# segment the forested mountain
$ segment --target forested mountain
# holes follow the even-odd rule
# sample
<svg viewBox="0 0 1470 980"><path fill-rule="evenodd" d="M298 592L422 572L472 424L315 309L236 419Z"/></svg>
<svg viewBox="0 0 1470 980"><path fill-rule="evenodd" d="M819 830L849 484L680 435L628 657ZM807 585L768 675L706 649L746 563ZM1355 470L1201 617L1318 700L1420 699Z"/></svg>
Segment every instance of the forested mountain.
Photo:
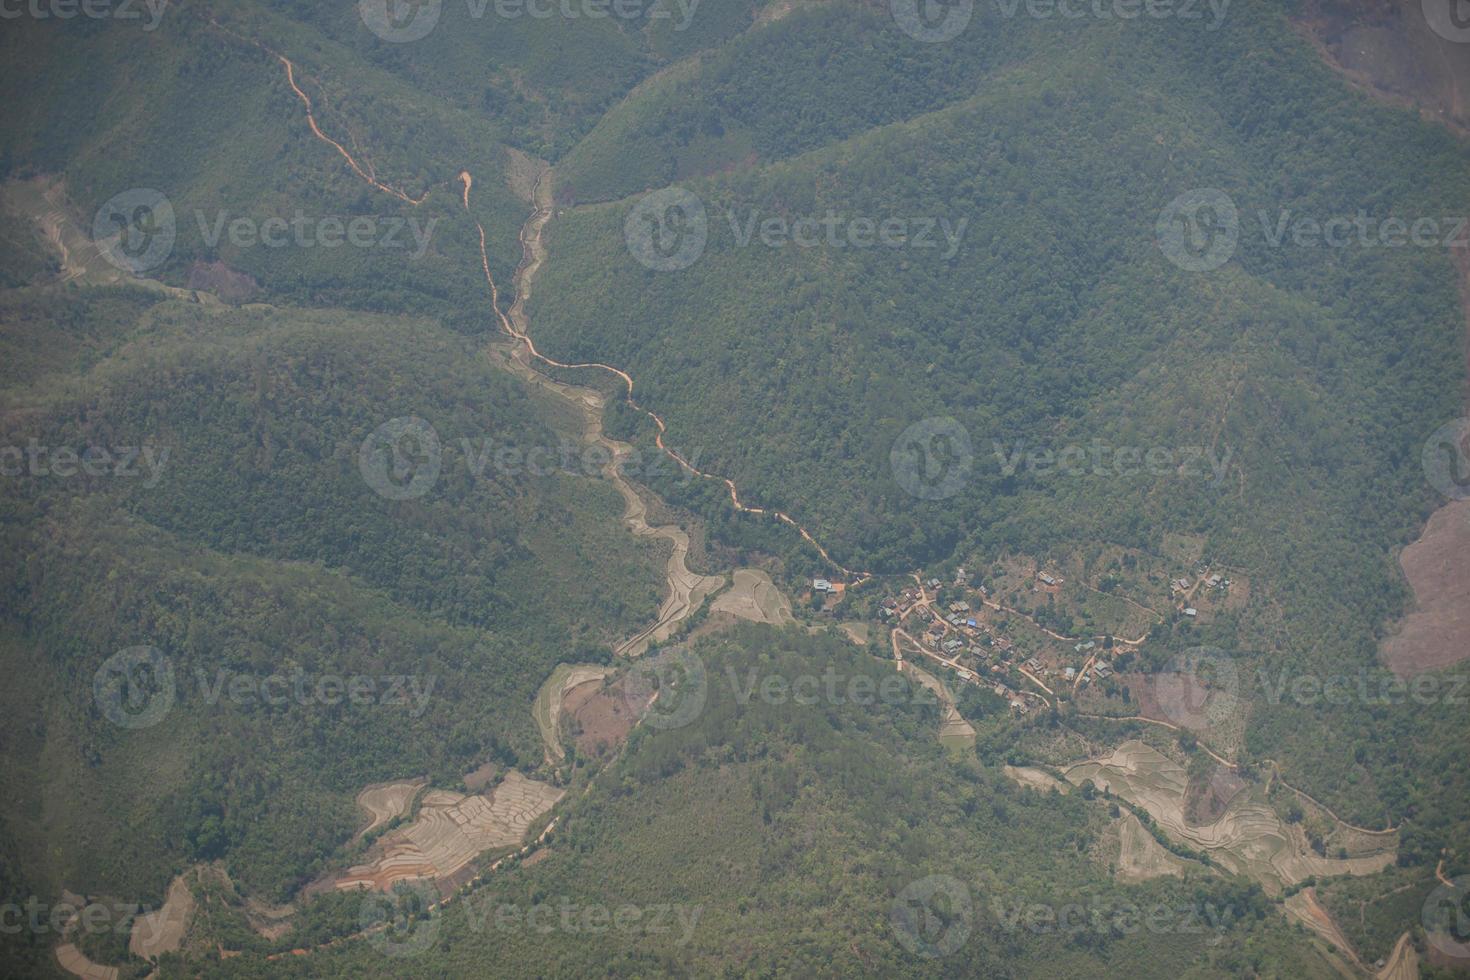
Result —
<svg viewBox="0 0 1470 980"><path fill-rule="evenodd" d="M1457 968L1431 898L1470 872L1464 656L1412 671L1446 697L1296 697L1291 678L1392 682L1380 649L1425 594L1399 562L1470 465L1470 446L1430 438L1465 411L1470 180L1453 63L1424 74L1451 87L1416 112L1402 50L1390 86L1366 78L1374 57L1347 39L1439 36L1470 58L1438 8L1347 3L1146 4L913 3L908 0L183 0L100 16L25 11L0 23L0 73L11 96L0 130L0 667L0 973L59 977L114 966L125 976L819 975L1314 976ZM1229 682L1229 717L1194 726L1160 707L1161 679L1203 649ZM125 911L120 929L10 923L74 899ZM770 693L830 675L882 697ZM1443 544L1426 566L1453 597L1464 563ZM132 907L165 901L180 927L162 940ZM1451 608L1434 626L1452 648L1464 619ZM1118 916L1163 909L1159 928L1129 928Z"/></svg>

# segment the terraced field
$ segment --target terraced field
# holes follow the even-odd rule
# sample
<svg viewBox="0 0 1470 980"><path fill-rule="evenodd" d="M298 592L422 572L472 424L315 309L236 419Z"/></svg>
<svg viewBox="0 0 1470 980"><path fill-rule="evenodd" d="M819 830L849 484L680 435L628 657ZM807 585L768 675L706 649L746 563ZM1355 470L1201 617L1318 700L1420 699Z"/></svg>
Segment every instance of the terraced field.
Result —
<svg viewBox="0 0 1470 980"><path fill-rule="evenodd" d="M1397 846L1396 835L1384 837L1375 851L1343 859L1321 857L1310 849L1299 831L1287 826L1264 798L1259 787L1249 786L1232 797L1220 818L1206 825L1191 825L1184 814L1188 777L1185 768L1143 742L1127 741L1106 756L1073 764L1065 769L1066 780L1078 786L1089 780L1148 812L1170 837L1207 853L1228 871L1246 875L1274 895L1312 876L1363 875L1379 872L1394 863Z"/></svg>
<svg viewBox="0 0 1470 980"><path fill-rule="evenodd" d="M560 724L563 702L568 692L586 682L603 679L610 672L605 666L593 664L559 664L539 690L533 706L533 714L544 744L547 761L552 764L565 760L566 753L561 741Z"/></svg>
<svg viewBox="0 0 1470 980"><path fill-rule="evenodd" d="M383 838L378 858L369 864L355 866L334 881L334 887L340 890L366 887L386 891L399 880L448 878L459 872L484 851L519 845L533 824L562 798L564 791L511 770L491 793L467 795L436 789L425 794L418 816L412 824Z"/></svg>

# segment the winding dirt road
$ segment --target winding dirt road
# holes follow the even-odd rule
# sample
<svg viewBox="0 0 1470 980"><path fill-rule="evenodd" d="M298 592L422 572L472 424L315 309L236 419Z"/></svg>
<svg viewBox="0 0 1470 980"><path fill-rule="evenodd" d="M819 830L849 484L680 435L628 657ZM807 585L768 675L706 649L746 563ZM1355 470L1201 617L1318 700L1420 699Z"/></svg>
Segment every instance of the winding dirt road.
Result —
<svg viewBox="0 0 1470 980"><path fill-rule="evenodd" d="M477 228L482 269L490 294L492 310L503 332L520 344L517 353L505 361L508 367L530 382L554 392L578 406L584 414L584 440L606 447L612 457L601 473L618 489L625 502L624 522L635 535L666 539L673 545L665 574L669 592L653 624L614 647L617 654L635 656L645 651L650 643L666 639L723 581L723 577L698 575L687 567L689 537L678 525L649 526L646 502L623 473L623 463L633 451L632 445L608 438L603 430L604 397L593 391L562 383L535 369L535 362L562 369L602 371L616 376L626 388L625 403L654 422L656 446L690 475L723 483L736 511L769 516L793 528L825 561L855 585L872 578L869 573L851 570L837 562L809 531L787 513L744 504L733 480L703 471L663 441L668 427L662 417L634 400L634 381L628 373L607 363L563 363L540 352L529 334L526 307L536 276L546 259L545 229L554 212L549 167L539 174L533 190L533 212L518 233L523 255L514 276L516 298L508 312L502 308L498 286L489 267L487 239L483 225L471 215ZM211 24L225 34L259 49L283 65L288 85L303 106L311 134L334 149L354 173L368 185L409 205L418 206L428 199L429 191L415 197L378 179L371 165L363 166L344 145L324 132L315 116L313 101L296 81L296 67L288 57L258 41L239 34L211 19ZM470 215L474 177L467 168L457 175L463 208Z"/></svg>

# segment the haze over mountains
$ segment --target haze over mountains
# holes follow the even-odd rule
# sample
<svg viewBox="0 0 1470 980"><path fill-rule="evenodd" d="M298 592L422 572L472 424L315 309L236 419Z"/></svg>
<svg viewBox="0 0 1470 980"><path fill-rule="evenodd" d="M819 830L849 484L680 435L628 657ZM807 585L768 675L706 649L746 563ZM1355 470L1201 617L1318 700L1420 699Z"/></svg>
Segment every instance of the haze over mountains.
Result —
<svg viewBox="0 0 1470 980"><path fill-rule="evenodd" d="M1457 911L1470 884L1464 595L1470 177L1464 132L1470 49L1448 4L953 4L716 0L600 5L182 0L164 8L26 9L0 24L9 107L0 122L0 536L0 659L11 682L0 696L0 963L15 976L914 975L1448 975L1466 963Z"/></svg>

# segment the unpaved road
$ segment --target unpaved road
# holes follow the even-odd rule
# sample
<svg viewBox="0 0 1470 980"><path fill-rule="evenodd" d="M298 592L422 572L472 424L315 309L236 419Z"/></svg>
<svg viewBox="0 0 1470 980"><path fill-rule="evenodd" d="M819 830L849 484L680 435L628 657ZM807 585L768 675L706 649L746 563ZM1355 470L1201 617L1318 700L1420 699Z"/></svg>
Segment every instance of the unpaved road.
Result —
<svg viewBox="0 0 1470 980"><path fill-rule="evenodd" d="M521 231L524 258L515 274L516 298L507 313L501 313L482 238L482 261L496 311L507 333L523 342L503 363L523 379L556 394L579 408L583 416L583 441L604 447L611 457L600 473L618 490L625 502L624 523L635 536L666 540L672 545L666 568L667 595L653 623L615 647L616 655L639 656L654 642L662 642L724 582L722 577L697 574L686 565L690 542L687 532L677 525L649 525L645 500L623 474L623 463L634 450L630 444L607 437L603 425L607 398L598 392L560 382L537 370L533 363L538 357L558 366L571 367L539 356L527 334L526 305L546 256L544 231L553 211L550 172L546 169L537 180L534 191L536 210ZM620 370L597 364L625 379L631 393L632 380ZM466 172L463 176L467 202L472 181Z"/></svg>

